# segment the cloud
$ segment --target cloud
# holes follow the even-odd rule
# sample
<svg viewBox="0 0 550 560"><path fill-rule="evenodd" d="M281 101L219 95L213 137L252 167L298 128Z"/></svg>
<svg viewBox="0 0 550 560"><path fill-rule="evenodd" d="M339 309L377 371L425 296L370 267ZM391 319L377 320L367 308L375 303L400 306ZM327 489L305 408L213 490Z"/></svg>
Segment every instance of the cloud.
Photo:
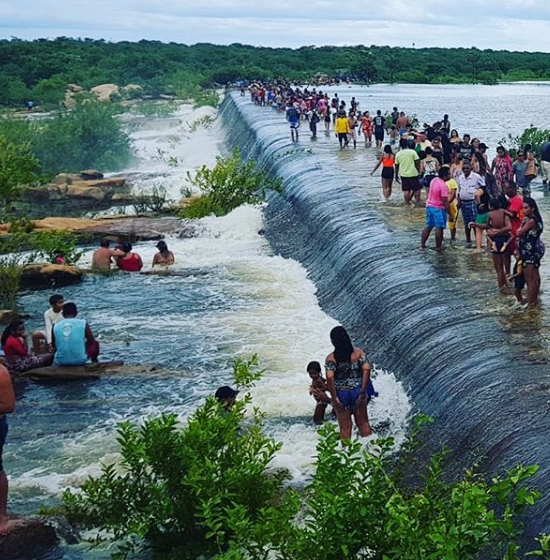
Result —
<svg viewBox="0 0 550 560"><path fill-rule="evenodd" d="M102 38L113 41L146 39L187 43L206 42L225 44L236 42L267 46L277 46L379 44L398 46L431 46L448 47L457 46L501 49L550 51L550 3L543 3L539 0L466 0L444 4L445 8L432 0L389 0L366 9L364 0L349 0L345 3L332 0L312 0L300 3L290 0L271 2L259 0L212 0L205 2L182 0L53 0L26 0L24 8L13 0L0 1L0 37L15 36L28 39L61 36Z"/></svg>

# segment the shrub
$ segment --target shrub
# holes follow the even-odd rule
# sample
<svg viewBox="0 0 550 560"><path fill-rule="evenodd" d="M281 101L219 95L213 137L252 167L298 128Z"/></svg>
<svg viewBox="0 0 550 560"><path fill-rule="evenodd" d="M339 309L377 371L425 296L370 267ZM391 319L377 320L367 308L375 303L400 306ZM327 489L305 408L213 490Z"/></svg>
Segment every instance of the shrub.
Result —
<svg viewBox="0 0 550 560"><path fill-rule="evenodd" d="M247 523L253 525L266 504L272 504L278 499L285 476L283 472L268 474L267 469L279 445L265 435L261 423L262 415L254 408L251 418L244 418L252 400L248 394L227 411L212 396L195 412L183 428L179 426L176 415L165 415L146 421L139 428L125 422L119 426L119 440L121 447L121 472L113 466L106 466L99 478L86 480L80 493L64 492L65 511L72 520L77 520L86 525L100 527L109 531L120 541L121 550L126 552L149 545L157 550L176 553L178 558L197 558L202 554L211 556L227 548L233 535L232 520L242 514ZM243 388L250 387L258 377L257 359L238 361L234 364Z"/></svg>
<svg viewBox="0 0 550 560"><path fill-rule="evenodd" d="M16 199L21 187L38 182L39 178L38 172L39 168L38 160L32 155L29 144L19 144L11 143L0 135L0 210L3 211L7 205Z"/></svg>
<svg viewBox="0 0 550 560"><path fill-rule="evenodd" d="M531 127L524 130L522 134L518 136L512 136L510 133L507 138L502 140L502 143L508 146L511 156L514 157L519 149L523 149L526 144L531 144L534 155L540 161L541 154L540 150L543 143L549 140L550 136L550 130L540 129L535 127Z"/></svg>
<svg viewBox="0 0 550 560"><path fill-rule="evenodd" d="M0 305L2 309L12 309L16 308L17 295L19 291L22 271L22 266L12 260L3 260L0 264Z"/></svg>
<svg viewBox="0 0 550 560"><path fill-rule="evenodd" d="M250 419L244 415L252 400L248 394L227 411L210 397L182 429L174 415L163 415L136 428L125 422L119 429L122 458L121 470L108 465L99 478L87 480L80 493L64 492L64 511L74 521L106 531L119 541L123 555L145 545L167 554L167 558L214 558L218 560L263 560L270 558L301 560L417 560L421 559L470 560L481 558L520 559L516 541L521 529L516 518L540 496L526 485L538 467L516 467L502 476L487 478L471 468L449 483L446 468L448 454L444 449L420 463L418 456L421 429L430 420L419 416L399 457L395 458L392 438L382 438L364 445L355 440L342 447L336 426L327 424L321 429L314 476L302 490L283 485L284 473L268 473L267 468L280 446L263 434L262 414L255 408ZM251 387L260 377L255 356L251 361L235 360L234 376L240 387ZM550 539L543 535L539 540L539 550L530 554L548 558Z"/></svg>
<svg viewBox="0 0 550 560"><path fill-rule="evenodd" d="M220 98L219 94L215 91L211 90L201 90L199 94L195 98L194 108L199 108L204 106L208 106L216 108L220 102Z"/></svg>
<svg viewBox="0 0 550 560"><path fill-rule="evenodd" d="M165 187L154 186L150 193L142 193L134 197L133 207L136 214L140 215L148 213L159 213L163 211L165 207L167 199L167 193Z"/></svg>
<svg viewBox="0 0 550 560"><path fill-rule="evenodd" d="M248 203L253 204L265 200L268 190L281 191L281 180L274 180L269 178L266 173L258 169L255 161L251 160L246 162L241 159L239 151L235 149L229 157L223 158L219 156L216 159L216 165L212 168L202 166L193 177L188 173L189 181L208 199L201 203L193 202L182 211L182 217L187 218L204 216L197 215L199 210L209 211L205 215L213 213L217 216L223 216L239 206Z"/></svg>

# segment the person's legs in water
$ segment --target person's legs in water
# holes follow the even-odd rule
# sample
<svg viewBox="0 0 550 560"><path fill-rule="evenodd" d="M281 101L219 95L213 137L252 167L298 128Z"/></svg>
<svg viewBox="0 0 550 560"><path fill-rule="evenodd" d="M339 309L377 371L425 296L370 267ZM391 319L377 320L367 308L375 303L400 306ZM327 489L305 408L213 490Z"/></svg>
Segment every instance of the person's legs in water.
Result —
<svg viewBox="0 0 550 560"><path fill-rule="evenodd" d="M335 409L340 432L340 436L341 440L350 440L352 433L352 422L351 418L352 414L351 411L343 407L336 406Z"/></svg>
<svg viewBox="0 0 550 560"><path fill-rule="evenodd" d="M492 252L493 265L497 276L497 280L498 288L502 291L508 287L506 273L504 267L504 258L502 254L498 252Z"/></svg>
<svg viewBox="0 0 550 560"><path fill-rule="evenodd" d="M526 282L527 288L527 295L528 307L533 308L538 305L538 299L540 287L540 278L538 269L532 264L527 264L524 268L524 274Z"/></svg>
<svg viewBox="0 0 550 560"><path fill-rule="evenodd" d="M442 246L444 235L444 228L436 228L435 238L436 246L436 250L438 251L442 251Z"/></svg>
<svg viewBox="0 0 550 560"><path fill-rule="evenodd" d="M384 199L387 200L391 197L392 191L392 183L393 181L389 179L382 178L382 188Z"/></svg>
<svg viewBox="0 0 550 560"><path fill-rule="evenodd" d="M426 249L426 244L432 231L433 227L431 226L426 226L422 232L421 237L421 246L419 246L423 249Z"/></svg>
<svg viewBox="0 0 550 560"><path fill-rule="evenodd" d="M0 535L5 535L11 530L12 526L8 519L7 509L8 487L8 479L3 467L2 456L3 448L7 434L7 423L5 419L0 420Z"/></svg>
<svg viewBox="0 0 550 560"><path fill-rule="evenodd" d="M353 413L356 425L359 431L361 437L366 437L372 435L373 432L368 419L367 404L366 400L358 405L354 407Z"/></svg>

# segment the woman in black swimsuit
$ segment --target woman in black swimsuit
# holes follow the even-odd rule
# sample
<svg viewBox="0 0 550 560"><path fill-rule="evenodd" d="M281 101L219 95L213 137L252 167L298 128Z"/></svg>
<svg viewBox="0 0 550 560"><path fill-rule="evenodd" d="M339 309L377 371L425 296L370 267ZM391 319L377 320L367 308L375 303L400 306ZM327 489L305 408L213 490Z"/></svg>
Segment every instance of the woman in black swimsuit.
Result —
<svg viewBox="0 0 550 560"><path fill-rule="evenodd" d="M332 329L330 336L335 351L326 357L326 377L334 408L336 412L342 440L350 440L352 433L352 414L361 437L369 436L373 433L368 420L367 409L367 404L371 397L377 395L370 380L371 366L362 350L354 347L347 332L341 325Z"/></svg>

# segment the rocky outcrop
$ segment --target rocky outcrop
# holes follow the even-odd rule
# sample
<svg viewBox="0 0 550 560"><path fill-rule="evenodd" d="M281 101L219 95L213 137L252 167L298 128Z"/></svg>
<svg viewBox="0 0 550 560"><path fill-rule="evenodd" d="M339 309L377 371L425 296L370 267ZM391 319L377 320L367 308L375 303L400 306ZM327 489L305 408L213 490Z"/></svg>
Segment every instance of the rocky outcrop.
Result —
<svg viewBox="0 0 550 560"><path fill-rule="evenodd" d="M62 173L56 176L53 183L38 187L24 189L21 193L21 200L30 204L32 208L56 214L56 208L78 212L103 209L115 205L130 204L136 200L131 193L131 189L124 177L114 177L106 178L97 170L87 170L77 174ZM63 215L68 212L59 212Z"/></svg>
<svg viewBox="0 0 550 560"><path fill-rule="evenodd" d="M120 95L120 89L118 85L114 84L101 84L90 89L90 93L94 95L101 101L107 102L112 100L113 97Z"/></svg>
<svg viewBox="0 0 550 560"><path fill-rule="evenodd" d="M28 315L19 313L16 311L8 309L0 310L0 325L6 325L13 321L20 319L25 319L31 317Z"/></svg>
<svg viewBox="0 0 550 560"><path fill-rule="evenodd" d="M44 231L61 230L73 232L80 241L88 243L105 238L115 242L131 242L157 240L164 238L168 234L173 234L185 230L185 237L193 237L194 227L177 218L170 217L162 218L134 217L114 217L94 220L81 218L47 218L33 222L36 231Z"/></svg>
<svg viewBox="0 0 550 560"><path fill-rule="evenodd" d="M83 274L81 270L74 266L51 264L43 264L37 263L27 265L23 267L20 283L21 289L45 289L61 287L76 284L82 282Z"/></svg>
<svg viewBox="0 0 550 560"><path fill-rule="evenodd" d="M45 521L40 519L11 519L15 527L6 535L0 535L0 558L3 560L31 560L42 557L60 544L60 540L54 527L49 524Z"/></svg>
<svg viewBox="0 0 550 560"><path fill-rule="evenodd" d="M112 362L104 362L95 364L89 363L82 366L51 366L30 370L23 373L11 374L19 378L28 378L37 381L62 381L91 380L98 379L105 376L112 376L116 375L121 376L125 375L129 376L143 374L148 374L154 372L163 373L157 370L156 366L146 364L134 365L126 365L121 361L114 361Z"/></svg>

